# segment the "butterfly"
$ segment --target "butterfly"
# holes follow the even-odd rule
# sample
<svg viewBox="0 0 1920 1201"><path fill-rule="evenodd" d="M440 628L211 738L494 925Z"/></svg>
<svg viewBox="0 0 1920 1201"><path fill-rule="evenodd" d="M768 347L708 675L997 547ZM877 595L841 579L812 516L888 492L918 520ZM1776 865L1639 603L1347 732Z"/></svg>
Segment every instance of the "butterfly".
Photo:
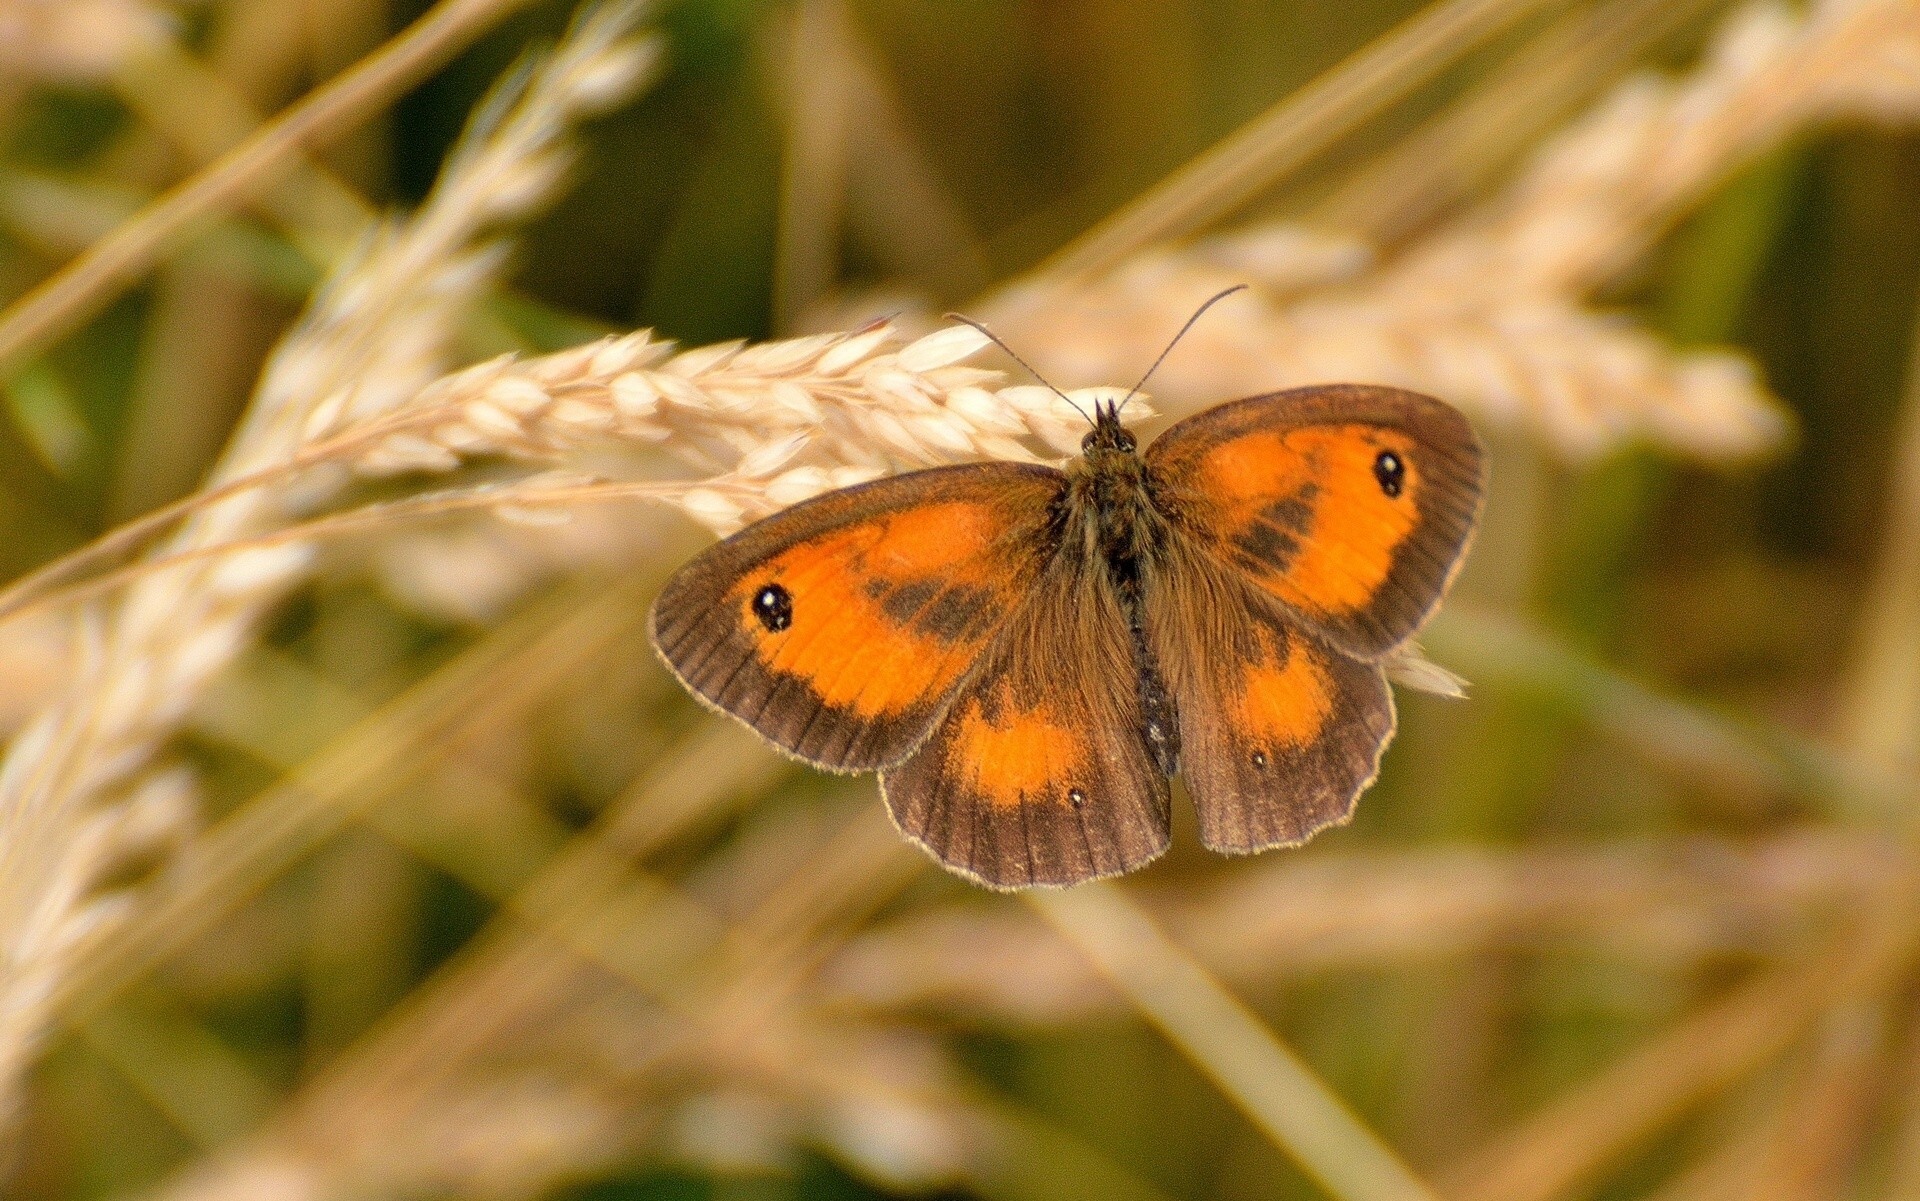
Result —
<svg viewBox="0 0 1920 1201"><path fill-rule="evenodd" d="M1484 450L1465 418L1442 401L1397 388L1341 384L1293 389L1222 404L1174 424L1142 452L1114 402L1096 402L1080 457L1060 467L1002 460L922 470L830 492L752 524L694 559L667 582L649 614L652 644L688 690L788 754L830 772L879 772L883 800L899 830L951 870L994 889L1069 885L1138 868L1168 849L1172 776L1184 779L1206 847L1231 855L1295 844L1349 818L1396 726L1383 664L1410 641L1446 593L1475 528L1484 482Z"/></svg>

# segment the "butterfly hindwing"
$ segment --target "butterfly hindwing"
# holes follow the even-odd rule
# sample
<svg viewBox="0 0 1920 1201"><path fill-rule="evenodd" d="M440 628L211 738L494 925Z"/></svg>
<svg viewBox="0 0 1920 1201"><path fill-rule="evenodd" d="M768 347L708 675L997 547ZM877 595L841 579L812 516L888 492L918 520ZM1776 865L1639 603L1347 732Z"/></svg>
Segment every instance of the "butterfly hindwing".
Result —
<svg viewBox="0 0 1920 1201"><path fill-rule="evenodd" d="M1359 795L1372 781L1395 724L1392 698L1380 666L1348 656L1284 615L1273 601L1195 547L1176 547L1169 570L1148 581L1146 597L1147 638L1177 704L1181 745L1180 770L1197 812L1202 842L1216 852L1245 853L1302 843L1318 830L1347 821Z"/></svg>
<svg viewBox="0 0 1920 1201"><path fill-rule="evenodd" d="M910 759L882 775L882 791L897 826L947 866L996 889L1069 884L1132 870L1163 853L1169 841L1169 785L1150 757L1143 740L1137 669L1126 618L1110 584L1069 553L1057 558L935 729Z"/></svg>
<svg viewBox="0 0 1920 1201"><path fill-rule="evenodd" d="M1041 571L1040 541L1064 478L1051 468L1002 461L918 472L837 491L782 511L711 548L670 579L653 606L650 628L654 644L678 677L698 696L750 726L773 744L818 766L845 771L871 770L899 763L920 743L952 694L996 638Z"/></svg>
<svg viewBox="0 0 1920 1201"><path fill-rule="evenodd" d="M1460 413L1433 398L1384 386L1330 385L1275 393L1218 406L1174 425L1148 448L1146 460L1182 530L1341 649L1365 660L1377 660L1409 638L1437 606L1472 533L1483 487L1484 457L1479 441Z"/></svg>

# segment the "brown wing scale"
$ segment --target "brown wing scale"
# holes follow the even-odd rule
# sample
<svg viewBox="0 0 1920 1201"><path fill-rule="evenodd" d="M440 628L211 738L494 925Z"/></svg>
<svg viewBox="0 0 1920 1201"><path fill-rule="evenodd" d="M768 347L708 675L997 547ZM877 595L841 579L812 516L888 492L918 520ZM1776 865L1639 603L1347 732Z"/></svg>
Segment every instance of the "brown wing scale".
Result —
<svg viewBox="0 0 1920 1201"><path fill-rule="evenodd" d="M1147 450L1147 462L1179 527L1338 647L1365 660L1376 660L1409 638L1437 606L1472 534L1482 493L1485 456L1471 428L1456 410L1430 397L1385 387L1333 385L1274 393L1219 406L1173 426Z"/></svg>
<svg viewBox="0 0 1920 1201"><path fill-rule="evenodd" d="M1149 757L1142 735L1135 666L1124 613L1103 577L1065 556L1054 564L926 742L911 758L882 775L883 794L898 828L953 870L994 888L1064 885L1132 870L1163 853L1169 841L1169 784Z"/></svg>
<svg viewBox="0 0 1920 1201"><path fill-rule="evenodd" d="M693 693L748 725L776 746L820 767L845 771L873 770L900 762L918 745L963 679L998 633L1041 567L1040 540L1064 477L1052 469L1015 463L988 463L918 472L832 493L776 514L709 549L671 578L654 604L650 625L654 645Z"/></svg>
<svg viewBox="0 0 1920 1201"><path fill-rule="evenodd" d="M1148 581L1146 625L1149 643L1178 702L1182 774L1196 808L1203 844L1223 853L1246 853L1304 842L1318 830L1347 821L1361 792L1371 784L1395 725L1392 699L1381 668L1341 652L1281 614L1274 602L1191 548L1177 570Z"/></svg>

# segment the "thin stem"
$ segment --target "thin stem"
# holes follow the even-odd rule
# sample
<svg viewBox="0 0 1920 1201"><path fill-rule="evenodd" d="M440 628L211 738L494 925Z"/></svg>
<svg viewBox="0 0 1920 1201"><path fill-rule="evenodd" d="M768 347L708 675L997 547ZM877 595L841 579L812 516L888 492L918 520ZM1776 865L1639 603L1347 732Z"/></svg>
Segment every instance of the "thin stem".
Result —
<svg viewBox="0 0 1920 1201"><path fill-rule="evenodd" d="M1370 160L1306 213L1307 223L1364 236L1378 244L1396 242L1460 202L1606 84L1616 80L1665 37L1719 4L1721 0L1612 0L1598 7L1568 12L1467 93L1394 146Z"/></svg>
<svg viewBox="0 0 1920 1201"><path fill-rule="evenodd" d="M1436 1201L1436 1194L1280 1040L1252 1012L1171 939L1121 889L1102 881L1063 891L1032 891L1022 896L1130 1000L1267 1135L1338 1201Z"/></svg>
<svg viewBox="0 0 1920 1201"><path fill-rule="evenodd" d="M120 556L131 554L193 515L239 494L290 479L309 468L347 457L391 435L440 420L456 406L439 405L389 413L325 439L311 443L286 460L228 480L176 500L103 533L93 541L39 567L0 589L0 622L34 606L92 570Z"/></svg>
<svg viewBox="0 0 1920 1201"><path fill-rule="evenodd" d="M1911 907L1904 882L1890 895L1862 907L1867 919L1839 933L1825 955L1745 982L1545 1107L1447 1175L1450 1194L1485 1201L1555 1201L1590 1185L1601 1171L1705 1101L1774 1059L1836 1005L1883 990L1911 962L1914 940Z"/></svg>
<svg viewBox="0 0 1920 1201"><path fill-rule="evenodd" d="M837 0L804 0L795 8L786 59L787 123L774 270L774 306L776 325L782 332L795 329L808 306L829 292L837 281L837 250L845 216L853 111L852 81L846 53L846 15Z"/></svg>
<svg viewBox="0 0 1920 1201"><path fill-rule="evenodd" d="M57 338L137 281L176 240L209 216L249 200L291 168L303 151L322 145L376 113L528 0L445 0L376 53L302 99L211 166L174 187L0 314L0 373Z"/></svg>
<svg viewBox="0 0 1920 1201"><path fill-rule="evenodd" d="M1245 204L1332 143L1472 50L1480 42L1555 0L1445 0L1416 15L1294 93L1053 256L1037 273L1066 286L1102 274L1142 248L1195 232Z"/></svg>
<svg viewBox="0 0 1920 1201"><path fill-rule="evenodd" d="M267 124L230 82L192 56L175 41L167 40L125 64L112 80L116 96L197 167L215 163ZM377 215L375 206L336 176L303 156L287 162L287 181L263 190L258 205L310 262L325 269Z"/></svg>
<svg viewBox="0 0 1920 1201"><path fill-rule="evenodd" d="M1920 762L1920 324L1916 324L1906 393L1887 490L1888 502L1880 559L1861 620L1859 643L1845 691L1840 723L1842 739L1854 754L1889 771L1910 773ZM1909 806L1902 802L1893 812L1905 812Z"/></svg>

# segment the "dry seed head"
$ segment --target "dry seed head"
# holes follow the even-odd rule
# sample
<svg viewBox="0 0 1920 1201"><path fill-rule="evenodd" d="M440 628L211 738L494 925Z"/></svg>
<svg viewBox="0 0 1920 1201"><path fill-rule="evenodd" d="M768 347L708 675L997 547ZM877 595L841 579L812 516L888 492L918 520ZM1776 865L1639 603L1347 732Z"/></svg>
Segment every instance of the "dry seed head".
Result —
<svg viewBox="0 0 1920 1201"><path fill-rule="evenodd" d="M142 782L211 678L249 643L258 617L302 577L311 556L297 548L179 564L140 578L104 604L89 606L77 621L79 651L61 690L27 721L0 764L0 1110L5 1108L50 1016L46 1009L77 954L127 910L127 897L96 895L155 811ZM409 222L377 232L315 298L304 318L270 358L249 409L214 475L219 483L287 463L313 439L398 406L442 371L459 317L503 258L492 228L534 199L525 187L506 198L489 184L499 167L552 155L583 103L605 104L607 80L634 72L609 72L610 57L636 52L625 37L635 10L618 5L583 23L480 136L466 140L423 207ZM283 526L338 485L326 473L310 473L291 486L260 488L208 506L185 522L160 554L224 544ZM74 20L113 8L90 0L56 6L0 1L0 23L10 16ZM456 460L444 444L418 439L382 448L385 454L439 469ZM570 92L556 81L576 77L589 81Z"/></svg>
<svg viewBox="0 0 1920 1201"><path fill-rule="evenodd" d="M1635 77L1540 147L1501 195L1370 271L1363 248L1282 225L1262 228L1185 249L1151 253L1070 296L1043 287L1010 290L992 309L994 323L1029 349L1039 367L1060 384L1128 377L1163 331L1218 288L1252 279L1255 292L1202 321L1156 377L1156 391L1182 410L1275 388L1347 380L1392 384L1438 395L1493 423L1523 426L1569 457L1588 457L1642 438L1708 460L1750 455L1779 445L1788 424L1745 360L1726 353L1676 352L1622 318L1585 308L1585 297L1618 273L1727 174L1769 145L1812 122L1846 118L1915 119L1920 105L1920 7L1909 0L1831 0L1801 14L1771 3L1750 4L1725 21L1697 67L1679 79Z"/></svg>
<svg viewBox="0 0 1920 1201"><path fill-rule="evenodd" d="M709 529L724 533L816 491L811 482L851 468L864 480L884 471L985 458L1034 459L1033 442L1063 455L1076 452L1086 420L1049 389L1035 385L988 390L999 374L963 364L987 342L964 325L903 343L889 325L845 335L808 337L760 345L733 341L672 355L646 331L535 359L500 359L448 376L422 392L397 418L404 426L353 452L356 468L372 473L445 470L461 459L490 455L578 467L598 447L660 448L704 475L650 494L671 500ZM1136 401L1139 417L1151 415L1144 402Z"/></svg>

